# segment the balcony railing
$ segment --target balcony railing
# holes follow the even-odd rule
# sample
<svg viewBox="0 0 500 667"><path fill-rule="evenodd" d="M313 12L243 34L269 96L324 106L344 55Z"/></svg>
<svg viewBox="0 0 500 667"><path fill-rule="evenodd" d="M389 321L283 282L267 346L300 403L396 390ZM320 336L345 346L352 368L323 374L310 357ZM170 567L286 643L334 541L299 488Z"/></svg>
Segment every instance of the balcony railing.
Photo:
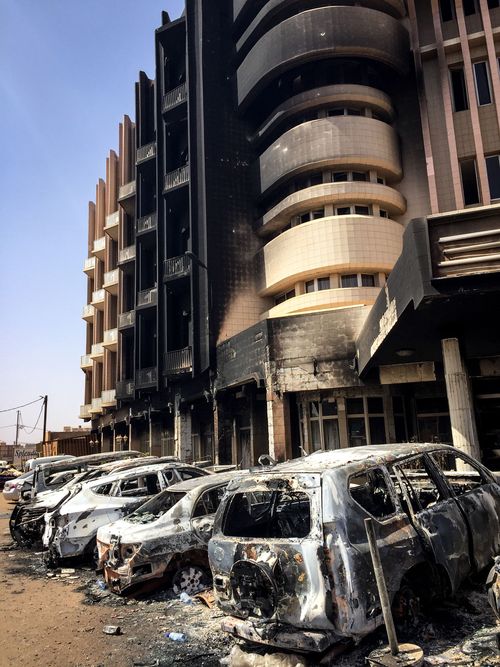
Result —
<svg viewBox="0 0 500 667"><path fill-rule="evenodd" d="M136 184L135 180L133 180L123 185L119 189L119 194L118 199L123 200L132 196L136 194Z"/></svg>
<svg viewBox="0 0 500 667"><path fill-rule="evenodd" d="M172 109L181 104L187 100L187 87L186 83L182 83L182 84L166 93L163 98L162 108L162 112L164 113Z"/></svg>
<svg viewBox="0 0 500 667"><path fill-rule="evenodd" d="M121 329L133 326L135 323L135 310L131 310L118 315L118 328Z"/></svg>
<svg viewBox="0 0 500 667"><path fill-rule="evenodd" d="M119 250L118 260L119 264L135 260L136 254L136 250L135 245L131 245Z"/></svg>
<svg viewBox="0 0 500 667"><path fill-rule="evenodd" d="M106 330L105 329L103 337L103 346L108 349L114 351L117 349L118 337L118 331L117 327L112 329Z"/></svg>
<svg viewBox="0 0 500 667"><path fill-rule="evenodd" d="M90 412L93 413L101 413L102 411L102 400L99 396L99 398L93 398L91 404Z"/></svg>
<svg viewBox="0 0 500 667"><path fill-rule="evenodd" d="M87 320L85 321L90 321L92 320L94 316L95 310L94 306L91 304L85 304L83 308L82 315L82 319Z"/></svg>
<svg viewBox="0 0 500 667"><path fill-rule="evenodd" d="M118 381L116 385L116 398L120 400L134 397L135 386L134 381L130 379Z"/></svg>
<svg viewBox="0 0 500 667"><path fill-rule="evenodd" d="M91 404L80 405L79 419L90 419L91 417Z"/></svg>
<svg viewBox="0 0 500 667"><path fill-rule="evenodd" d="M184 373L188 373L192 371L192 347L187 347L180 349L164 353L164 375L175 375Z"/></svg>
<svg viewBox="0 0 500 667"><path fill-rule="evenodd" d="M104 347L102 342L93 344L92 343L90 357L93 359L101 359L104 355Z"/></svg>
<svg viewBox="0 0 500 667"><path fill-rule="evenodd" d="M152 213L142 217L137 220L137 234L144 233L156 229L157 225L157 216L156 212Z"/></svg>
<svg viewBox="0 0 500 667"><path fill-rule="evenodd" d="M116 407L116 392L115 388L110 390L106 390L102 391L101 396L101 401L102 407Z"/></svg>
<svg viewBox="0 0 500 667"><path fill-rule="evenodd" d="M164 191L168 191L183 185L189 182L189 177L190 173L189 168L189 164L184 165L184 166L166 174L164 182Z"/></svg>
<svg viewBox="0 0 500 667"><path fill-rule="evenodd" d="M105 291L103 287L101 289L94 291L92 295L91 305L95 306L97 309L102 310L104 309L105 295Z"/></svg>
<svg viewBox="0 0 500 667"><path fill-rule="evenodd" d="M89 369L93 367L93 361L90 354L86 354L81 356L81 360L80 365L81 369Z"/></svg>
<svg viewBox="0 0 500 667"><path fill-rule="evenodd" d="M94 239L93 247L93 251L92 249L93 254L101 258L102 257L104 256L106 245L106 237L103 236L95 240Z"/></svg>
<svg viewBox="0 0 500 667"><path fill-rule="evenodd" d="M107 291L113 294L117 294L118 290L119 274L119 269L114 269L109 271L104 274L104 279L103 288Z"/></svg>
<svg viewBox="0 0 500 667"><path fill-rule="evenodd" d="M89 257L85 259L84 263L84 267L83 271L88 275L92 273L95 269L96 263L96 258L94 255L93 257Z"/></svg>
<svg viewBox="0 0 500 667"><path fill-rule="evenodd" d="M151 368L140 369L136 371L136 383L137 387L144 387L153 385L157 383L157 367L149 367Z"/></svg>
<svg viewBox="0 0 500 667"><path fill-rule="evenodd" d="M115 212L111 214L106 217L104 231L115 240L119 239L118 238L119 220L119 211L115 211Z"/></svg>
<svg viewBox="0 0 500 667"><path fill-rule="evenodd" d="M138 292L137 297L137 307L153 305L156 305L157 301L157 295L158 291L156 287Z"/></svg>
<svg viewBox="0 0 500 667"><path fill-rule="evenodd" d="M136 154L136 164L152 158L156 156L156 142L154 141L138 148Z"/></svg>
<svg viewBox="0 0 500 667"><path fill-rule="evenodd" d="M182 255L164 260L164 280L167 281L182 277L189 274L191 265L190 258L186 255Z"/></svg>

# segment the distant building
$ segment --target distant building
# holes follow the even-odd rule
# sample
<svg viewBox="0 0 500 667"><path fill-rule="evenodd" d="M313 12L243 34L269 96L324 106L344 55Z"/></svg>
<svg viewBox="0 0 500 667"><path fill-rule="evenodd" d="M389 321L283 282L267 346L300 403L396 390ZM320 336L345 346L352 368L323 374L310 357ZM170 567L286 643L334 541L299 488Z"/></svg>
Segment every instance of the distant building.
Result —
<svg viewBox="0 0 500 667"><path fill-rule="evenodd" d="M166 13L155 35L156 69L154 81L141 72L136 88L136 123L126 118L120 128L120 154L109 153L105 181L100 180L89 214L88 276L87 349L81 364L87 380L81 418L91 419L93 437L105 448L126 448L251 465L265 452L280 460L318 449L411 440L451 442L491 462L500 451L499 402L500 348L490 322L498 304L500 184L500 82L494 33L500 28L500 9L494 1L364 0L348 5L326 4L322 1L187 0L184 16L171 22Z"/></svg>
<svg viewBox="0 0 500 667"><path fill-rule="evenodd" d="M40 451L40 456L55 456L61 454L69 454L78 456L100 452L100 443L92 441L90 428L64 426L63 431L47 431L45 435L45 440Z"/></svg>

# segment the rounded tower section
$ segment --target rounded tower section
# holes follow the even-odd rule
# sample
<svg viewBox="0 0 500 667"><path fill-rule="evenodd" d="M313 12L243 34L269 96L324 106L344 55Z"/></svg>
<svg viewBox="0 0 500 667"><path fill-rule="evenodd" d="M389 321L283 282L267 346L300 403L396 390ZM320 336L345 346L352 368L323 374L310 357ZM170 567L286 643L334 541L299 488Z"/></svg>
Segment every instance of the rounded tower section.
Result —
<svg viewBox="0 0 500 667"><path fill-rule="evenodd" d="M261 207L257 230L264 244L259 254L259 293L271 303L263 318L372 304L402 250L403 225L397 219L406 212L406 201L396 188L403 175L398 135L393 125L396 115L390 92L407 73L410 53L408 34L403 24L404 4L398 0L362 0L353 5L319 1L273 0L265 2L234 0L234 16L238 55L237 82L238 104L242 113L254 119L256 129L253 138L258 156L256 169Z"/></svg>

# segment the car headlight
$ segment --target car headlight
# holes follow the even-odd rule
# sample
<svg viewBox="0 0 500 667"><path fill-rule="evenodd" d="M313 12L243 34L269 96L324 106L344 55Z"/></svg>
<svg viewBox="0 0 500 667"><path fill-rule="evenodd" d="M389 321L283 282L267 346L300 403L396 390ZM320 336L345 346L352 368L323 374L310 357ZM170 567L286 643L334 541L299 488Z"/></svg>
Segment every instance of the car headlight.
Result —
<svg viewBox="0 0 500 667"><path fill-rule="evenodd" d="M136 554L139 549L141 545L139 544L122 544L120 551L121 558L125 563L132 558Z"/></svg>

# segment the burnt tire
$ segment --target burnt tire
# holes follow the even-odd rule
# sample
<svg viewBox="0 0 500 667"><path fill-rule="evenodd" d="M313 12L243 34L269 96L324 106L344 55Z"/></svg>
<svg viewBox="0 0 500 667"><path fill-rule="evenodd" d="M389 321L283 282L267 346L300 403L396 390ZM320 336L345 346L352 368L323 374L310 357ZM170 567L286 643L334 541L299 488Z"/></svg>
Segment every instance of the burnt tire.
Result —
<svg viewBox="0 0 500 667"><path fill-rule="evenodd" d="M175 594L179 595L184 592L189 595L193 595L200 591L205 589L211 585L211 578L207 571L201 566L195 564L191 564L183 567L176 571L172 578L172 588Z"/></svg>

